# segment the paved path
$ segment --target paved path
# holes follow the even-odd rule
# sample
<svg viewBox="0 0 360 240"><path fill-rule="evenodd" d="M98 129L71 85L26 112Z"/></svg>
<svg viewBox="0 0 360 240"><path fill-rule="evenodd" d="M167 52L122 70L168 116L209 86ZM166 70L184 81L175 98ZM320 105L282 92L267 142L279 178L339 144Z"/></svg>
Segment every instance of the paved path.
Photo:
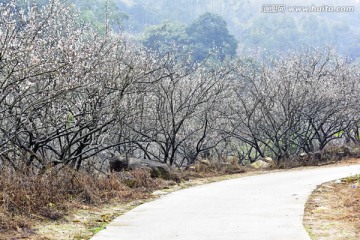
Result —
<svg viewBox="0 0 360 240"><path fill-rule="evenodd" d="M203 240L298 240L309 239L308 235L302 225L304 206L310 193L321 183L355 174L360 173L360 165L342 167L307 169L273 173L224 181L191 188L172 193L158 200L140 206L113 221L107 228L96 235L92 240Z"/></svg>

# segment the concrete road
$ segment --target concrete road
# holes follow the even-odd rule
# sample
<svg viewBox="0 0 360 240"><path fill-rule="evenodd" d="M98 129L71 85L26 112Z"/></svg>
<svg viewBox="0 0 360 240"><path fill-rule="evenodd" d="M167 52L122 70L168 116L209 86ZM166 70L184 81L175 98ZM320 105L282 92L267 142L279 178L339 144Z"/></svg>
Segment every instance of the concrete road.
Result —
<svg viewBox="0 0 360 240"><path fill-rule="evenodd" d="M360 165L352 166L298 170L265 174L224 181L191 188L172 193L156 201L144 204L136 208L113 221L107 228L96 235L92 240L204 240L297 240L310 239L302 224L304 207L307 199L316 186L324 182L360 173Z"/></svg>

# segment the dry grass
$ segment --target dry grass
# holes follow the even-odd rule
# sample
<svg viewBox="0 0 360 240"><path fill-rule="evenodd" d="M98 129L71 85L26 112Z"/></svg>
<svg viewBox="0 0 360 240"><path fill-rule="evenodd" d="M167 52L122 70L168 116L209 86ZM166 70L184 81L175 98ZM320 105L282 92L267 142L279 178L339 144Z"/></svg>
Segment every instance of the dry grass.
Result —
<svg viewBox="0 0 360 240"><path fill-rule="evenodd" d="M139 169L128 172L113 173L108 176L100 176L85 172L77 172L70 169L64 169L60 171L52 169L40 175L29 173L29 171L16 172L10 168L4 167L0 176L0 239L36 239L40 240L59 239L89 239L95 233L103 228L106 224L116 217L146 201L156 198L159 195L151 195L156 190L163 190L157 192L166 193L193 186L206 183L262 173L263 171L250 170L238 165L235 160L230 162L202 161L192 166L188 170L171 172L171 181L151 178L149 170ZM354 205L350 201L347 205ZM183 181L189 179L193 181Z"/></svg>
<svg viewBox="0 0 360 240"><path fill-rule="evenodd" d="M31 171L15 171L8 167L3 167L0 177L0 239L14 239L22 237L30 237L33 233L32 227L38 222L51 220L55 221L61 219L72 210L81 206L94 206L104 204L116 199L124 202L145 197L150 194L152 190L160 187L165 182L157 179L152 179L149 172L145 170L136 170L129 172L126 179L122 178L116 173L106 176L98 176L84 172L77 172L70 169L64 169L60 171L53 169L41 174L32 174ZM131 178L132 184L129 185L126 180Z"/></svg>
<svg viewBox="0 0 360 240"><path fill-rule="evenodd" d="M345 179L340 183L326 183L320 186L313 192L306 205L304 219L304 225L308 230L312 239L341 240L353 240L360 239L360 175L356 178L351 178Z"/></svg>
<svg viewBox="0 0 360 240"><path fill-rule="evenodd" d="M228 173L238 173L244 171L236 164L228 164L212 163L208 164L200 163L193 170L187 171L175 171L171 173L171 180L156 179L151 177L149 170L138 169L127 172L120 172L101 176L83 171L78 172L71 169L56 170L52 168L41 174L35 174L25 168L20 171L16 171L10 167L2 166L0 180L0 239L57 239L49 236L49 232L56 233L56 227L65 226L70 229L75 225L84 231L84 236L76 232L70 233L73 239L89 239L92 234L101 229L103 225L132 207L140 204L147 199L151 198L151 194L154 190L167 188L180 182L185 179L224 175ZM48 230L37 230L33 227L42 225L51 226ZM83 214L87 215L84 219L76 220ZM39 237L41 231L45 237ZM57 238L61 237L61 230ZM115 201L117 206L113 208Z"/></svg>
<svg viewBox="0 0 360 240"><path fill-rule="evenodd" d="M183 173L182 178L200 178L218 176L224 175L231 174L243 173L246 172L245 167L239 165L236 159L232 159L234 160L228 162L222 161L210 161L204 160L192 165Z"/></svg>
<svg viewBox="0 0 360 240"><path fill-rule="evenodd" d="M110 221L137 206L146 202L151 201L166 194L182 189L209 183L214 182L258 174L262 172L252 171L248 171L244 174L244 169L241 170L239 174L220 174L228 171L228 166L221 168L219 164L216 168L211 164L207 166L201 166L195 170L183 171L175 171L171 173L172 181L166 181L162 185L158 185L150 195L144 195L139 198L129 202L113 201L108 204L104 204L96 206L86 206L80 207L72 213L67 215L64 220L60 222L58 221L43 223L37 226L38 230L35 232L38 234L37 238L31 238L34 239L40 240L71 239L80 240L89 239L97 232L103 229ZM135 186L127 172L118 173L116 174L131 186ZM156 181L162 181L158 179L153 179ZM200 170L205 170L205 172L200 172ZM225 164L220 165L225 166Z"/></svg>
<svg viewBox="0 0 360 240"><path fill-rule="evenodd" d="M288 159L284 159L277 163L277 169L288 169L302 167L307 166L305 167L314 166L321 166L340 163L345 162L352 159L356 159L360 158L360 146L355 145L351 148L346 146L340 146L334 145L336 146L329 146L322 151L316 152L309 155L306 155L302 157L298 156L294 156Z"/></svg>

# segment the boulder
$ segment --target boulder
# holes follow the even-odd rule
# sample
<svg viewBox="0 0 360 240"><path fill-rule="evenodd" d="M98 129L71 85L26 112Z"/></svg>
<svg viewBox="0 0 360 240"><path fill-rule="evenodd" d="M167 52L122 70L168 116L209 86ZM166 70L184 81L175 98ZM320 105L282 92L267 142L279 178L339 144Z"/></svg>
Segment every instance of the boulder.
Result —
<svg viewBox="0 0 360 240"><path fill-rule="evenodd" d="M261 160L258 160L254 162L255 163L250 164L250 166L256 169L267 169L272 167L273 166L269 163L265 161Z"/></svg>
<svg viewBox="0 0 360 240"><path fill-rule="evenodd" d="M309 162L310 158L310 157L307 153L303 152L299 154L299 157L301 161L305 163Z"/></svg>
<svg viewBox="0 0 360 240"><path fill-rule="evenodd" d="M128 157L128 169L135 169L140 168L145 169L149 169L152 177L157 178L170 179L171 177L171 170L169 166L167 164L156 161L149 160L145 159L141 159L132 157Z"/></svg>
<svg viewBox="0 0 360 240"><path fill-rule="evenodd" d="M124 170L127 170L129 166L129 164L126 157L124 156L114 156L109 159L109 163L110 171L113 172L120 172Z"/></svg>
<svg viewBox="0 0 360 240"><path fill-rule="evenodd" d="M265 158L260 158L256 161L254 163L250 164L250 166L256 169L266 169L274 167L276 165L275 162L272 158L268 157L263 157Z"/></svg>
<svg viewBox="0 0 360 240"><path fill-rule="evenodd" d="M271 166L275 166L275 163L273 159L269 157L266 157L258 159L266 162L270 164Z"/></svg>
<svg viewBox="0 0 360 240"><path fill-rule="evenodd" d="M142 169L149 169L150 173L153 178L159 178L170 179L171 177L170 169L167 164L156 161L153 161L145 159L141 159L124 155L118 155L114 156L109 159L110 171L120 172L126 170L132 170L141 168Z"/></svg>

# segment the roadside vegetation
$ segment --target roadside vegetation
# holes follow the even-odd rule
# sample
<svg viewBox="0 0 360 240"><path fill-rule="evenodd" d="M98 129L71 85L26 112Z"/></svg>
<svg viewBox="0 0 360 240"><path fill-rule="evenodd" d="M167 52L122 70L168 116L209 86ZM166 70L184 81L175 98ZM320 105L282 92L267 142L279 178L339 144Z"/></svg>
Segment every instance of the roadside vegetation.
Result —
<svg viewBox="0 0 360 240"><path fill-rule="evenodd" d="M67 236L71 239L88 239L116 216L149 199L157 196L151 194L157 190L169 191L193 185L192 180L245 172L244 168L235 163L231 164L210 163L206 162L194 165L192 170L182 171L175 170L171 172L171 178L166 180L152 177L149 169L139 169L110 173L106 175L97 175L84 171L76 171L70 168L58 170L50 169L41 174L30 173L27 168L23 168L24 171L14 171L11 167L3 166L0 178L0 199L1 203L0 214L0 239L21 239L25 238L36 239L56 239ZM47 232L41 225L54 225L58 227ZM87 216L84 221L78 220L78 215L85 212L91 216ZM69 225L66 229L59 227L60 224ZM120 207L119 211L113 210ZM58 236L59 232L64 236ZM77 228L73 225L79 224Z"/></svg>
<svg viewBox="0 0 360 240"><path fill-rule="evenodd" d="M360 175L355 176L344 179L322 184L314 191L308 200L306 205L304 219L304 226L308 231L312 240L345 240L360 239ZM353 162L359 163L358 159Z"/></svg>
<svg viewBox="0 0 360 240"><path fill-rule="evenodd" d="M226 23L217 16L205 15L189 27L202 30L212 26L221 30L231 46L230 54L219 50L222 45L212 47L204 43L206 50L198 52L174 47L160 53L125 34L118 34L107 26L100 31L80 19L77 10L66 1L52 0L42 6L15 0L0 1L0 202L0 233L5 239L20 236L31 236L33 223L39 221L60 220L78 206L99 206L115 201L129 201L146 198L154 191L190 178L242 172L244 167L260 159L271 158L274 162L273 167L283 168L337 161L344 157L359 157L360 129L359 66L350 59L344 58L331 49L305 49L282 58L268 59L262 62L233 55L236 42L228 33ZM160 164L171 170L167 177L159 178L147 167L132 169L128 167L128 156L140 163L150 162ZM115 171L110 171L114 158L121 163ZM198 62L193 54L202 55ZM200 34L194 42L202 40Z"/></svg>

